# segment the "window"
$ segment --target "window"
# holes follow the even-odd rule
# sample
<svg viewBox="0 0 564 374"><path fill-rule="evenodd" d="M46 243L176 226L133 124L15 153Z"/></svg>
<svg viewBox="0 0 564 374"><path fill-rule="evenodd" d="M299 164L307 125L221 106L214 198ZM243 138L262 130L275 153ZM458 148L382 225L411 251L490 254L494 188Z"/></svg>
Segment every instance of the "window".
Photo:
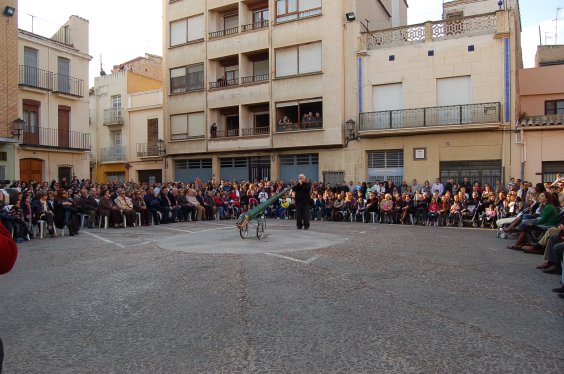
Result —
<svg viewBox="0 0 564 374"><path fill-rule="evenodd" d="M391 178L395 185L401 185L403 179L404 167L404 163L403 150L390 150L388 151L374 151L368 152L368 180L372 183L376 181L384 182Z"/></svg>
<svg viewBox="0 0 564 374"><path fill-rule="evenodd" d="M564 114L564 99L562 100L545 101L545 115Z"/></svg>
<svg viewBox="0 0 564 374"><path fill-rule="evenodd" d="M7 152L2 151L1 153L0 151L0 161L7 161Z"/></svg>
<svg viewBox="0 0 564 374"><path fill-rule="evenodd" d="M237 28L238 26L238 14L234 13L236 14L230 13L232 14L226 14L223 16L224 26L224 30L228 30Z"/></svg>
<svg viewBox="0 0 564 374"><path fill-rule="evenodd" d="M115 95L111 96L111 102L112 108L114 113L112 114L116 117L118 117L122 115L121 110L122 106L121 95Z"/></svg>
<svg viewBox="0 0 564 374"><path fill-rule="evenodd" d="M205 119L204 112L193 113L176 115L170 116L170 122L171 140L176 140L200 138L205 137Z"/></svg>
<svg viewBox="0 0 564 374"><path fill-rule="evenodd" d="M436 111L436 125L448 125L468 123L472 123L472 112L471 108L468 104L472 104L472 85L470 76L460 76L462 77L442 78L436 80L436 98L438 107Z"/></svg>
<svg viewBox="0 0 564 374"><path fill-rule="evenodd" d="M259 76L264 75L268 76L269 70L269 61L267 60L260 60L262 61L257 61L253 62L253 76Z"/></svg>
<svg viewBox="0 0 564 374"><path fill-rule="evenodd" d="M322 68L322 46L321 42L312 43L276 50L276 77L284 77L317 72L321 72Z"/></svg>
<svg viewBox="0 0 564 374"><path fill-rule="evenodd" d="M542 161L542 181L551 183L556 181L557 175L564 175L564 161Z"/></svg>
<svg viewBox="0 0 564 374"><path fill-rule="evenodd" d="M477 161L452 161L440 162L440 175L442 183L446 183L447 179L452 178L457 182L462 181L466 176L472 183L478 181L482 186L486 183L490 184L490 186L495 186L496 179L500 179L502 176L501 160L479 160Z"/></svg>
<svg viewBox="0 0 564 374"><path fill-rule="evenodd" d="M125 172L106 172L106 178L108 182L112 182L123 183L125 182Z"/></svg>
<svg viewBox="0 0 564 374"><path fill-rule="evenodd" d="M378 85L373 86L372 93L372 105L373 111L383 111L403 109L403 90L402 83L396 83L392 84Z"/></svg>
<svg viewBox="0 0 564 374"><path fill-rule="evenodd" d="M123 142L122 139L122 131L120 130L112 130L114 131L110 131L110 135L112 146L113 147L117 148L122 147Z"/></svg>
<svg viewBox="0 0 564 374"><path fill-rule="evenodd" d="M204 89L204 63L198 63L200 64L191 65L179 68L170 69L170 81L171 93L179 93L191 91Z"/></svg>
<svg viewBox="0 0 564 374"><path fill-rule="evenodd" d="M204 15L198 15L190 18L174 21L170 23L170 47L183 44L191 42L199 41L204 39Z"/></svg>
<svg viewBox="0 0 564 374"><path fill-rule="evenodd" d="M40 140L39 127L39 123L40 119L39 115L40 111L40 102L38 101L25 99L23 102L23 119L25 122L25 126L23 132L23 137L22 142L25 144L38 145Z"/></svg>
<svg viewBox="0 0 564 374"><path fill-rule="evenodd" d="M304 129L319 129L323 128L323 121L322 117L323 111L322 99L312 99L278 103L276 105L276 116L277 125L276 127L278 132L292 131L296 131Z"/></svg>
<svg viewBox="0 0 564 374"><path fill-rule="evenodd" d="M276 22L285 22L302 18L321 14L321 0L276 0Z"/></svg>
<svg viewBox="0 0 564 374"><path fill-rule="evenodd" d="M28 86L37 87L39 82L38 81L38 69L37 71L38 63L38 51L35 49L27 47L24 47L24 52L23 83Z"/></svg>
<svg viewBox="0 0 564 374"><path fill-rule="evenodd" d="M265 27L268 23L269 17L269 11L267 7L266 9L262 9L254 11L253 14L253 24L255 28Z"/></svg>
<svg viewBox="0 0 564 374"><path fill-rule="evenodd" d="M71 89L70 74L70 60L62 57L58 57L57 62L58 60L58 72L57 81L58 89L54 91L57 91L66 93L70 93Z"/></svg>

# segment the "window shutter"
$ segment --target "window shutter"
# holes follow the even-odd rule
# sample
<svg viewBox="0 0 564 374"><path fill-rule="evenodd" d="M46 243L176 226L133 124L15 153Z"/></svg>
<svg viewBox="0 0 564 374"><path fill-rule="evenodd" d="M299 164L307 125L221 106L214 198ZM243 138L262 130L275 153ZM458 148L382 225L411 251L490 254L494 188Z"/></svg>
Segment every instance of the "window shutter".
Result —
<svg viewBox="0 0 564 374"><path fill-rule="evenodd" d="M172 135L183 134L187 134L188 126L188 117L185 113L181 115L174 115L170 117L170 127L171 133Z"/></svg>
<svg viewBox="0 0 564 374"><path fill-rule="evenodd" d="M276 51L276 76L279 77L289 76L298 74L297 63L297 48L284 48Z"/></svg>
<svg viewBox="0 0 564 374"><path fill-rule="evenodd" d="M197 113L192 113L188 115L189 137L201 137L205 136L205 119L204 112Z"/></svg>
<svg viewBox="0 0 564 374"><path fill-rule="evenodd" d="M193 17L188 20L188 41L193 41L201 39L205 38L204 37L204 17L205 16L201 15L199 16Z"/></svg>
<svg viewBox="0 0 564 374"><path fill-rule="evenodd" d="M299 73L302 74L321 71L322 67L322 47L321 43L314 43L310 44L299 46Z"/></svg>
<svg viewBox="0 0 564 374"><path fill-rule="evenodd" d="M170 23L170 42L171 46L173 46L185 43L187 40L187 24L186 20L175 21Z"/></svg>

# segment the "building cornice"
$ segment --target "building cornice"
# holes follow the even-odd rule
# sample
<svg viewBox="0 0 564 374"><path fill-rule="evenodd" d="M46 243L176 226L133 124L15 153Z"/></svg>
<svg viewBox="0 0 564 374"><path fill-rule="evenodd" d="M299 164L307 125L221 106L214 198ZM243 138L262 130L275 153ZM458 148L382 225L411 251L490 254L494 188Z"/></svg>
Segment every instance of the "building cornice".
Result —
<svg viewBox="0 0 564 374"><path fill-rule="evenodd" d="M90 61L94 58L88 54L81 51L71 46L54 40L37 34L32 33L26 30L18 29L18 38L24 40L41 44L48 47L57 49L64 52L71 54L77 57L86 59Z"/></svg>

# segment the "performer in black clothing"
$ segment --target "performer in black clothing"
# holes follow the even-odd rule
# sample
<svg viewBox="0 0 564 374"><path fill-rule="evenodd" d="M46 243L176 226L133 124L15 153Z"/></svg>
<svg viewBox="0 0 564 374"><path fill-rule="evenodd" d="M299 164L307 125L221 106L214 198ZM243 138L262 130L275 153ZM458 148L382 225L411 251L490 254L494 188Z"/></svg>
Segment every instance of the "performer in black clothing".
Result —
<svg viewBox="0 0 564 374"><path fill-rule="evenodd" d="M292 188L295 193L295 204L297 225L297 229L302 229L302 227L306 230L309 228L310 224L311 186L306 180L305 176L301 173L299 176L299 183Z"/></svg>

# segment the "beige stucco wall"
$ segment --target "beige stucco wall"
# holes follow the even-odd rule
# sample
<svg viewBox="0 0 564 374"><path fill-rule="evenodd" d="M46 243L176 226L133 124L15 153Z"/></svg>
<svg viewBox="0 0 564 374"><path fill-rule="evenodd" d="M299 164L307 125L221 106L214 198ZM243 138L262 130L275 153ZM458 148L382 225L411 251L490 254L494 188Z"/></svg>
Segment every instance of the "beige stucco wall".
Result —
<svg viewBox="0 0 564 374"><path fill-rule="evenodd" d="M531 116L544 115L544 102L548 100L564 100L564 65L555 65L553 66L546 66L520 70L521 104L521 112Z"/></svg>
<svg viewBox="0 0 564 374"><path fill-rule="evenodd" d="M72 166L72 173L80 179L90 179L90 174L88 153L84 152L80 153L60 150L46 150L19 147L16 151L16 160L28 158L42 160L42 169L43 181L58 180L58 166ZM19 173L19 163L16 162L16 165Z"/></svg>
<svg viewBox="0 0 564 374"><path fill-rule="evenodd" d="M137 144L146 143L148 142L147 124L149 119L157 119L159 128L157 140L163 138L164 130L162 106L163 101L162 90L155 90L134 94L128 96L129 106L128 112L129 118L127 132L128 130L127 138L129 139L128 156L128 161L133 162L143 162L137 155Z"/></svg>

